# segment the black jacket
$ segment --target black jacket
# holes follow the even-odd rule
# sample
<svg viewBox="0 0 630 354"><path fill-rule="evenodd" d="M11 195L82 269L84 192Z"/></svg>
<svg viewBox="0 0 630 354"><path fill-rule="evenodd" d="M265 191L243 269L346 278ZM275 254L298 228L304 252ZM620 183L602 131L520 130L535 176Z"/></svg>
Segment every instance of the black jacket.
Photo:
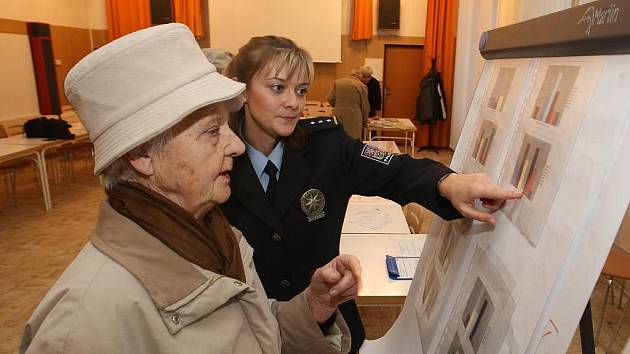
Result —
<svg viewBox="0 0 630 354"><path fill-rule="evenodd" d="M370 111L368 116L373 117L376 115L376 111L381 111L381 88L378 79L371 77L367 84L368 90L368 99L370 106Z"/></svg>
<svg viewBox="0 0 630 354"><path fill-rule="evenodd" d="M266 196L246 153L235 159L231 181L232 195L221 207L232 225L240 229L254 250L255 266L269 297L281 300L288 300L305 289L309 285L312 272L339 254L340 235L348 201L352 194L371 196L378 195L403 204L416 201L447 220L462 217L448 201L437 193L436 186L438 179L452 170L430 159L415 160L406 155L397 156L381 152L347 136L337 123L314 118L300 121L300 124L307 133L307 144L301 149L292 149L286 146L276 192L277 197L275 211ZM355 304L351 302L339 307L351 330L353 351L359 348L365 336ZM317 189L323 194L325 201L322 217L309 222L307 213L301 207L301 197L310 189Z"/></svg>
<svg viewBox="0 0 630 354"><path fill-rule="evenodd" d="M415 119L421 124L434 124L439 120L446 120L446 105L444 95L443 83L439 72L432 69L422 78L420 85L420 92L416 100L416 115Z"/></svg>

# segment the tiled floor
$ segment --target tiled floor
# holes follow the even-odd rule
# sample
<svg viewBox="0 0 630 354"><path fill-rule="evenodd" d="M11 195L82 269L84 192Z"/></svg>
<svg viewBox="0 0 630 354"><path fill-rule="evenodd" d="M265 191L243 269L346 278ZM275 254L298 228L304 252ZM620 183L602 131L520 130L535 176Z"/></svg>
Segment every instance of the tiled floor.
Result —
<svg viewBox="0 0 630 354"><path fill-rule="evenodd" d="M0 339L0 353L16 353L24 323L43 296L84 244L95 222L98 206L103 199L104 195L97 179L91 175L90 167L82 162L77 162L76 182L64 181L59 184L50 184L54 209L48 212L44 211L40 192L36 186L31 171L21 172L18 176L18 207L11 206L4 190L0 184L0 278ZM370 307L361 309L369 339L377 338L383 335L394 321L398 313L397 309ZM600 281L593 295L593 317L597 322L603 299L604 283ZM448 163L452 155L450 151L442 151L438 154L424 151L420 156L428 156ZM611 306L608 311L607 322L616 320L620 313ZM577 335L567 353L581 353ZM630 320L626 319L627 324L623 329L625 342L630 335ZM620 352L622 344L618 344L612 352ZM603 333L604 340L607 332Z"/></svg>

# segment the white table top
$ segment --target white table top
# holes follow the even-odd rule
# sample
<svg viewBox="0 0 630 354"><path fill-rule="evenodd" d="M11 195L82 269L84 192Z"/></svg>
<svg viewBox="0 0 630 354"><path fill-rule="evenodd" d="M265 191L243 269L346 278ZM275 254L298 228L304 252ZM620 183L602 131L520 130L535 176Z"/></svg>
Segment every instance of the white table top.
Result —
<svg viewBox="0 0 630 354"><path fill-rule="evenodd" d="M0 145L36 145L34 146L44 145L51 142L44 139L38 138L27 138L22 135L14 135L6 138L0 139Z"/></svg>
<svg viewBox="0 0 630 354"><path fill-rule="evenodd" d="M353 195L349 201L342 228L342 234L409 234L410 232L401 206L393 201L379 197L368 197Z"/></svg>
<svg viewBox="0 0 630 354"><path fill-rule="evenodd" d="M359 293L358 304L362 305L391 304L403 304L412 280L391 280L388 276L385 259L386 255L396 256L409 255L400 250L401 245L410 246L416 250L418 257L424 245L427 234L341 234L340 253L352 254L360 259L362 270L362 288Z"/></svg>
<svg viewBox="0 0 630 354"><path fill-rule="evenodd" d="M410 119L404 118L368 118L368 129L373 130L380 130L403 131L417 131L417 128Z"/></svg>
<svg viewBox="0 0 630 354"><path fill-rule="evenodd" d="M5 144L7 145L0 144L0 161L4 162L20 156L27 155L30 153L36 153L31 147L23 145L17 145Z"/></svg>

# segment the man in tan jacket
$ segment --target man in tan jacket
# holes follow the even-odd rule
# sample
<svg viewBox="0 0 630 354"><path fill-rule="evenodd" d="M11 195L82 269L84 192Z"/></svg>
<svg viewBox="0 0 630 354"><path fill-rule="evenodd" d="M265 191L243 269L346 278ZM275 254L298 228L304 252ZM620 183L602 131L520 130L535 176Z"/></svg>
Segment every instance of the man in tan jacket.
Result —
<svg viewBox="0 0 630 354"><path fill-rule="evenodd" d="M368 93L367 86L361 82L359 71L353 69L348 77L336 80L328 98L328 102L335 108L335 114L343 126L347 134L351 137L357 139L361 139L363 135L363 129L367 124L367 120L370 108L368 98Z"/></svg>

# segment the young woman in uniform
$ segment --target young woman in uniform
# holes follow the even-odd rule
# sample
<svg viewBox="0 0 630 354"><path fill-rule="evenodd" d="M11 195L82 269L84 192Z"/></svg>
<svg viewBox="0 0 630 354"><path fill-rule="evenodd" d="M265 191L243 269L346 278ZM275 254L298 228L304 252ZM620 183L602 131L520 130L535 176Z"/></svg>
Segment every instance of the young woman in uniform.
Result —
<svg viewBox="0 0 630 354"><path fill-rule="evenodd" d="M314 70L310 55L292 41L280 36L253 37L228 64L225 75L248 85L243 95L244 107L231 116L232 129L246 142L246 153L235 158L232 175L232 196L222 207L231 224L240 229L255 251L254 262L269 297L281 300L289 299L306 288L313 271L338 255L341 229L349 198L353 194L384 197L402 204L417 202L446 220L464 217L495 223L491 212L499 208L505 199L519 198L521 194L498 188L486 174L455 174L448 167L429 159L413 159L406 155L392 155L350 138L333 118L300 120L309 86L313 80ZM353 353L359 349L366 336L354 300L341 305L339 309L351 330ZM474 209L474 199L481 198L487 211Z"/></svg>

